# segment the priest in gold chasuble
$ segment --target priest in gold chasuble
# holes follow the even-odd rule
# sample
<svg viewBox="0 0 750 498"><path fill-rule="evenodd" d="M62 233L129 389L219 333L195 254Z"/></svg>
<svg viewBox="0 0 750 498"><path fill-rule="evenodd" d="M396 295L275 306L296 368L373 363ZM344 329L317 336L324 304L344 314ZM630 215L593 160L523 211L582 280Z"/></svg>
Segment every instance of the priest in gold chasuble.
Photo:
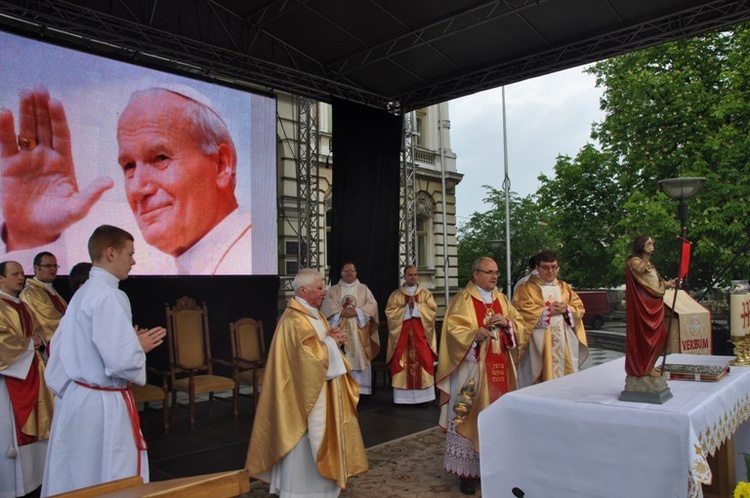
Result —
<svg viewBox="0 0 750 498"><path fill-rule="evenodd" d="M524 335L523 322L505 295L496 289L499 273L495 262L490 258L479 258L472 263L472 281L449 301L443 325L440 342L437 381L441 392L439 425L446 431L445 471L460 476L460 491L465 494L474 494L480 470L477 418L480 411L506 393L517 389L515 362L515 352L518 342Z"/></svg>
<svg viewBox="0 0 750 498"><path fill-rule="evenodd" d="M26 280L25 286L18 297L29 306L44 330L45 342L49 342L67 308L67 301L53 288L53 283L57 276L58 268L56 256L46 251L35 255L33 266L34 270L34 277Z"/></svg>
<svg viewBox="0 0 750 498"><path fill-rule="evenodd" d="M271 493L285 497L296 496L335 497L345 488L348 478L366 471L368 464L357 417L358 386L351 376L349 364L339 348L346 340L346 334L339 329L332 329L318 310L326 293L321 275L312 269L302 269L293 280L295 294L279 321L270 346L263 384L248 450L246 466L250 475L269 482Z"/></svg>
<svg viewBox="0 0 750 498"><path fill-rule="evenodd" d="M22 496L32 492L41 486L53 411L53 398L45 383L44 376L44 364L38 350L42 343L42 329L27 306L17 297L24 285L24 272L20 264L11 261L0 263L0 496Z"/></svg>
<svg viewBox="0 0 750 498"><path fill-rule="evenodd" d="M587 338L583 322L584 306L580 298L567 283L557 278L559 270L558 256L555 251L545 250L538 253L536 270L539 274L531 277L517 289L512 302L522 317L527 334L519 344L519 388L556 378L576 372L588 356Z"/></svg>
<svg viewBox="0 0 750 498"><path fill-rule="evenodd" d="M435 321L437 306L432 293L418 284L419 276L416 266L410 265L404 269L404 285L391 294L385 309L389 332L386 362L390 372L395 404L418 404L435 400L434 378L435 370L434 365L437 358L437 345L435 333Z"/></svg>

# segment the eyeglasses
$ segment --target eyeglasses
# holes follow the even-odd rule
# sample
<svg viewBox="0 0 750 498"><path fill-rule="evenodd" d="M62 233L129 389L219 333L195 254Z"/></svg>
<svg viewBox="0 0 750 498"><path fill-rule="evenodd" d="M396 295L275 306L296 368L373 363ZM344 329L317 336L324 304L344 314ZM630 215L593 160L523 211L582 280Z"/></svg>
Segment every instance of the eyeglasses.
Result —
<svg viewBox="0 0 750 498"><path fill-rule="evenodd" d="M39 264L41 265L36 265L42 268L51 269L59 269L60 267L60 265L56 264Z"/></svg>
<svg viewBox="0 0 750 498"><path fill-rule="evenodd" d="M555 271L559 270L559 266L555 264L540 264L539 267L544 270L547 271Z"/></svg>
<svg viewBox="0 0 750 498"><path fill-rule="evenodd" d="M476 271L483 273L487 275L492 275L499 276L501 272L497 271L487 270L477 269Z"/></svg>

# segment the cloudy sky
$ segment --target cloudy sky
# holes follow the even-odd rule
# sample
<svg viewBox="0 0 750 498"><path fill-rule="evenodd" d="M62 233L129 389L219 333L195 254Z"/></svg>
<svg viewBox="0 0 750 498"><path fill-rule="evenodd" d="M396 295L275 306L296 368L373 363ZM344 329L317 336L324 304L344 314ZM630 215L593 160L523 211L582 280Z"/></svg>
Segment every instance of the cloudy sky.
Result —
<svg viewBox="0 0 750 498"><path fill-rule="evenodd" d="M537 177L542 173L553 177L556 158L561 154L573 157L589 141L592 122L603 120L604 114L598 109L602 90L595 87L595 76L583 73L583 66L509 85L505 88L509 175L511 180L511 190L523 196L535 193L539 185ZM481 187L486 184L502 190L504 167L501 88L450 101L451 147L457 155L457 170L465 175L457 188L457 211L459 223L468 219L473 212L487 210L489 206L482 202L486 191Z"/></svg>

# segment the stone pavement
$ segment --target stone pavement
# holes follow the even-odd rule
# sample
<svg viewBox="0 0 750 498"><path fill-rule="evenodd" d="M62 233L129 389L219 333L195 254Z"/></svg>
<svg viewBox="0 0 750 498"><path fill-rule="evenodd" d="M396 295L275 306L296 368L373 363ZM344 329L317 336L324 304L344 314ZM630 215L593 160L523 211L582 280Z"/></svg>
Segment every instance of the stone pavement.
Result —
<svg viewBox="0 0 750 498"><path fill-rule="evenodd" d="M588 368L605 363L624 356L624 353L617 351L599 348L589 348L589 356L581 367L582 370Z"/></svg>

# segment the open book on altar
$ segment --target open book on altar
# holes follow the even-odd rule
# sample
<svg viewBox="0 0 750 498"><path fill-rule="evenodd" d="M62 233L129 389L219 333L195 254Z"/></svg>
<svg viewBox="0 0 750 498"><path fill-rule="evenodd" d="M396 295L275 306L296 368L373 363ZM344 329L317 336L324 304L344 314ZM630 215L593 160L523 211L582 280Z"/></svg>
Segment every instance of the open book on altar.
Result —
<svg viewBox="0 0 750 498"><path fill-rule="evenodd" d="M667 357L666 362L663 367L664 375L668 380L684 380L710 382L718 381L725 377L730 371L730 365L734 357L728 356L715 356L684 354L672 354ZM661 364L657 364L656 368L657 372L662 370Z"/></svg>

